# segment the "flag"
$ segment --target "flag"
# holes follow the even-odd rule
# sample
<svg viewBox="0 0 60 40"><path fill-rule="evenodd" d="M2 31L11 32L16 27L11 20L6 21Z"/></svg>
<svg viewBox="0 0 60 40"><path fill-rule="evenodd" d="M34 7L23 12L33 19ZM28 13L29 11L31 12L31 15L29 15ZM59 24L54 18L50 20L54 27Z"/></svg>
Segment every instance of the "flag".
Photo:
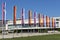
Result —
<svg viewBox="0 0 60 40"><path fill-rule="evenodd" d="M46 26L49 27L50 25L50 19L47 15L46 17Z"/></svg>
<svg viewBox="0 0 60 40"><path fill-rule="evenodd" d="M55 26L55 20L56 19L52 18L52 28L56 27Z"/></svg>
<svg viewBox="0 0 60 40"><path fill-rule="evenodd" d="M31 26L31 22L32 16L32 11L30 9L28 13L29 17L29 26Z"/></svg>
<svg viewBox="0 0 60 40"><path fill-rule="evenodd" d="M36 26L36 13L34 11L34 26Z"/></svg>
<svg viewBox="0 0 60 40"><path fill-rule="evenodd" d="M25 9L22 8L22 13L21 11L22 17L22 26L24 26L24 22L25 16Z"/></svg>
<svg viewBox="0 0 60 40"><path fill-rule="evenodd" d="M45 26L44 23L44 14L43 17L43 28Z"/></svg>
<svg viewBox="0 0 60 40"><path fill-rule="evenodd" d="M40 28L40 14L38 14L39 26Z"/></svg>
<svg viewBox="0 0 60 40"><path fill-rule="evenodd" d="M6 22L6 2L4 3L2 3L2 24L4 24L5 26Z"/></svg>
<svg viewBox="0 0 60 40"><path fill-rule="evenodd" d="M14 6L14 7L13 11L14 9L13 20L13 24L16 25L16 6Z"/></svg>

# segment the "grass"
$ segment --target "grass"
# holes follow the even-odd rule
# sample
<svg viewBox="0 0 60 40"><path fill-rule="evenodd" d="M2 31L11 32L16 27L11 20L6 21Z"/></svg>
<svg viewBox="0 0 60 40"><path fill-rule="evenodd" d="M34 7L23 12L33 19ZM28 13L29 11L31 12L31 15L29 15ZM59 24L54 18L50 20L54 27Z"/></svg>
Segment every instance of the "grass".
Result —
<svg viewBox="0 0 60 40"><path fill-rule="evenodd" d="M38 36L26 37L15 38L7 39L3 39L6 40L60 40L60 34L56 34L52 35L48 35ZM1 38L0 40L2 40Z"/></svg>

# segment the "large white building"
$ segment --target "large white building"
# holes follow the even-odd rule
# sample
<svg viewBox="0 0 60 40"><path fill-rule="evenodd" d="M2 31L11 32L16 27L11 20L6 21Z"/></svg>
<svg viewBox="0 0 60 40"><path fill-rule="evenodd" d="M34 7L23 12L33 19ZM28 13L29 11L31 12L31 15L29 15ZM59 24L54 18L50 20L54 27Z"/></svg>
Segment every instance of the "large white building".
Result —
<svg viewBox="0 0 60 40"><path fill-rule="evenodd" d="M53 28L52 26L48 27L46 27L46 21L47 20L44 20L44 24L45 26L43 27L39 27L38 24L38 19L36 19L36 26L34 26L34 19L32 19L32 23L31 27L29 27L28 20L29 19L25 19L24 22L24 26L22 26L22 24L20 23L22 23L21 19L17 19L16 21L16 25L13 25L13 20L11 20L7 21L6 26L6 30L32 30L45 29L55 29L60 28L60 17L54 17L55 21L55 27ZM51 21L50 24L51 25L52 25Z"/></svg>

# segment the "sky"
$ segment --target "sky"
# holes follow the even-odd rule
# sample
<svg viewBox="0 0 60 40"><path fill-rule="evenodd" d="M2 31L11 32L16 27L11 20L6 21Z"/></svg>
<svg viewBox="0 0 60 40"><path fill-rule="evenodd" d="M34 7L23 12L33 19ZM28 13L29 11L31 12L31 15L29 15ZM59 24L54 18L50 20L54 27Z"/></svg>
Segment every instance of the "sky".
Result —
<svg viewBox="0 0 60 40"><path fill-rule="evenodd" d="M6 2L6 16L7 18L5 19L9 20L13 20L13 7L16 6L17 8L16 18L20 18L21 16L21 9L24 8L25 10L25 18L28 18L28 10L32 10L32 15L35 11L37 14L40 13L44 15L46 15L50 17L59 17L60 15L60 0L0 0L0 21L2 18L2 3L5 2Z"/></svg>

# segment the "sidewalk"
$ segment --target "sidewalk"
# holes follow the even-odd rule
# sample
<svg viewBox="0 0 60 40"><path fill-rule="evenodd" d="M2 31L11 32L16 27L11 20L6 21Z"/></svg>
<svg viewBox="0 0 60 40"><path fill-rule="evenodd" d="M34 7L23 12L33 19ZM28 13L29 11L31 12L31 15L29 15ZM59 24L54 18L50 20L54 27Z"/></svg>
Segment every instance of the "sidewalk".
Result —
<svg viewBox="0 0 60 40"><path fill-rule="evenodd" d="M3 35L0 35L0 39L5 38L9 38L18 37L25 37L32 36L43 35L49 35L56 34L60 34L60 32L56 33L17 33L5 35L4 36L3 38Z"/></svg>

